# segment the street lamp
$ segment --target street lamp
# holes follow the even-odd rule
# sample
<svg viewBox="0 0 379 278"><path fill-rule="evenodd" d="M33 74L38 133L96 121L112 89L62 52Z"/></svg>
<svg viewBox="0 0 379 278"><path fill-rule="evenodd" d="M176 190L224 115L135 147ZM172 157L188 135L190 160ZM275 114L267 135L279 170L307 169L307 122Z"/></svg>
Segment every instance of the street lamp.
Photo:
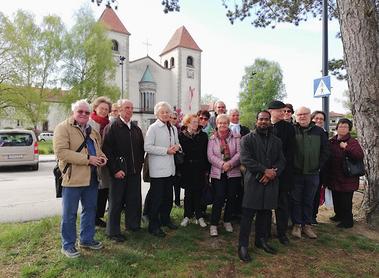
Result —
<svg viewBox="0 0 379 278"><path fill-rule="evenodd" d="M121 99L125 98L124 97L124 89L123 82L124 84L123 77L123 65L125 59L127 59L123 56L119 56L119 64L121 67Z"/></svg>
<svg viewBox="0 0 379 278"><path fill-rule="evenodd" d="M255 72L251 72L249 79L250 82L251 80L251 93L253 96L253 79L254 75L258 74Z"/></svg>

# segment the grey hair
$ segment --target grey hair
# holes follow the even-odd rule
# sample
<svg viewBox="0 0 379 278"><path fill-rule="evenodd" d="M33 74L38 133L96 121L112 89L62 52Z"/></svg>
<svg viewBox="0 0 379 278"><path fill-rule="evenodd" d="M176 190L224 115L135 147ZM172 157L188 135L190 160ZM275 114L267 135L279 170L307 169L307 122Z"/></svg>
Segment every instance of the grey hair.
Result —
<svg viewBox="0 0 379 278"><path fill-rule="evenodd" d="M73 103L72 102L71 108L72 112L73 112L78 109L81 105L86 105L88 109L88 111L91 111L90 105L86 99L81 99L77 101Z"/></svg>
<svg viewBox="0 0 379 278"><path fill-rule="evenodd" d="M228 111L228 115L232 115L234 112L238 112L236 113L240 114L239 110L236 108L234 108Z"/></svg>
<svg viewBox="0 0 379 278"><path fill-rule="evenodd" d="M128 103L134 104L128 99L121 99L117 101L117 105L119 108L125 104Z"/></svg>
<svg viewBox="0 0 379 278"><path fill-rule="evenodd" d="M302 106L303 107L298 107L300 108L296 109L295 114L296 116L300 110L306 110L308 114L309 113L310 115L311 111L308 107Z"/></svg>
<svg viewBox="0 0 379 278"><path fill-rule="evenodd" d="M160 109L165 108L167 109L170 114L172 113L172 109L170 104L164 101L160 101L162 102L158 102L154 107L154 115L158 117L158 113Z"/></svg>
<svg viewBox="0 0 379 278"><path fill-rule="evenodd" d="M228 116L225 114L219 114L216 118L216 125L219 121L220 120L227 120L228 124L230 124L230 120Z"/></svg>

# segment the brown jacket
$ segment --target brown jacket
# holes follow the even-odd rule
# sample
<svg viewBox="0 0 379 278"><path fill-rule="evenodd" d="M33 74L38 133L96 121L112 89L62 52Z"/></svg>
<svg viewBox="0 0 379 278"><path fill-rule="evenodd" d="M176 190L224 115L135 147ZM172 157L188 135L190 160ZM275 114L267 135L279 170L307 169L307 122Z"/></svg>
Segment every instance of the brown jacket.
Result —
<svg viewBox="0 0 379 278"><path fill-rule="evenodd" d="M59 167L62 172L66 164L70 163L71 165L63 176L62 186L71 187L75 187L90 186L91 169L89 163L87 147L85 147L79 152L75 152L83 142L85 138L85 136L79 127L74 122L74 120L71 116L70 118L60 123L54 130L53 145L54 152L59 162ZM92 129L91 132L90 137L93 141L96 149L97 156L103 154L101 147L101 138L99 133Z"/></svg>

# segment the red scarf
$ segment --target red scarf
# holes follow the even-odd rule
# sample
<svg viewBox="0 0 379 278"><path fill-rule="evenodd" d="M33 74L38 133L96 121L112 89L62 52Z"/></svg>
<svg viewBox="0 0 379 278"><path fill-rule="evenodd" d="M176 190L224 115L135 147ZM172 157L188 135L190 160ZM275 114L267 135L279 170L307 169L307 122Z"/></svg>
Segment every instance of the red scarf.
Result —
<svg viewBox="0 0 379 278"><path fill-rule="evenodd" d="M109 121L108 117L102 117L98 115L97 115L96 111L93 111L90 116L91 119L100 125L100 135L104 134L103 133L103 130L105 127L109 122Z"/></svg>
<svg viewBox="0 0 379 278"><path fill-rule="evenodd" d="M226 141L230 134L230 130L228 129L227 131L223 132L217 131L216 134L217 138L219 138L220 142L220 149L221 153L223 156L223 160L226 161L230 160L231 159L230 150L227 142Z"/></svg>

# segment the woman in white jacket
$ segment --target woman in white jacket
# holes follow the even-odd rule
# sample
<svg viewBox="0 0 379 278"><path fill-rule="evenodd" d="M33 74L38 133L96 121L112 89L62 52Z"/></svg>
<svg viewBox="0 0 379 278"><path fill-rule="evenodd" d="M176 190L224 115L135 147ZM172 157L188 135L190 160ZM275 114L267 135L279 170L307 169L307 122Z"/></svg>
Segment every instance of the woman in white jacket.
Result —
<svg viewBox="0 0 379 278"><path fill-rule="evenodd" d="M161 226L166 226L171 229L177 229L176 225L171 222L170 215L173 199L173 186L175 174L175 168L174 155L180 148L176 127L170 126L170 114L172 113L171 106L166 102L158 102L154 108L154 113L157 119L148 129L145 140L144 147L149 156L149 161L150 187L147 198L144 202L148 202L149 210L148 209L149 223L149 232L154 235L163 238L166 234L162 231Z"/></svg>

